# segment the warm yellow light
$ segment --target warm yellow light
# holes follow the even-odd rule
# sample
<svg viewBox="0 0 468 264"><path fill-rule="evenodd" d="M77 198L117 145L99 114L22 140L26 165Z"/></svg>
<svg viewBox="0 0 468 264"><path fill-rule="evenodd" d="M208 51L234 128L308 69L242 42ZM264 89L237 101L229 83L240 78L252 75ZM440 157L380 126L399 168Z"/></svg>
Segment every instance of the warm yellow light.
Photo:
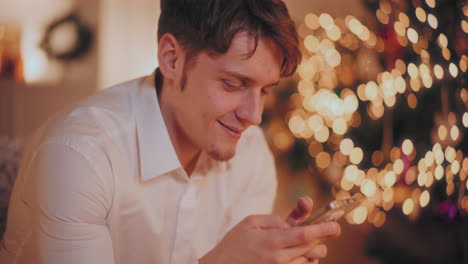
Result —
<svg viewBox="0 0 468 264"><path fill-rule="evenodd" d="M426 13L421 7L417 7L415 11L417 19L421 22L424 23L426 20Z"/></svg>
<svg viewBox="0 0 468 264"><path fill-rule="evenodd" d="M335 49L329 49L324 53L326 63L333 67L336 67L341 64L341 56L339 52Z"/></svg>
<svg viewBox="0 0 468 264"><path fill-rule="evenodd" d="M404 139L402 146L402 150L405 155L408 155L413 151L414 147L412 141L408 139L406 139L405 141Z"/></svg>
<svg viewBox="0 0 468 264"><path fill-rule="evenodd" d="M445 153L445 158L448 162L453 163L456 157L456 152L454 148L450 146L446 148Z"/></svg>
<svg viewBox="0 0 468 264"><path fill-rule="evenodd" d="M465 112L463 115L462 121L464 126L464 127L468 127L468 112Z"/></svg>
<svg viewBox="0 0 468 264"><path fill-rule="evenodd" d="M444 74L443 68L439 65L437 63L434 67L434 75L435 75L438 80L439 78L439 80L443 78Z"/></svg>
<svg viewBox="0 0 468 264"><path fill-rule="evenodd" d="M416 79L417 78L419 74L418 67L413 63L409 63L408 66L408 73L412 79Z"/></svg>
<svg viewBox="0 0 468 264"><path fill-rule="evenodd" d="M378 93L378 87L376 83L372 81L371 81L367 83L365 91L366 95L366 96L369 100L374 101L377 99Z"/></svg>
<svg viewBox="0 0 468 264"><path fill-rule="evenodd" d="M413 109L415 109L417 105L417 97L412 93L410 94L409 94L407 98L408 106Z"/></svg>
<svg viewBox="0 0 468 264"><path fill-rule="evenodd" d="M409 198L405 200L403 204L403 213L406 215L408 215L412 213L414 209L414 203L412 199L410 198Z"/></svg>
<svg viewBox="0 0 468 264"><path fill-rule="evenodd" d="M390 14L392 12L392 8L391 4L387 1L383 0L385 1L379 1L380 7L386 14Z"/></svg>
<svg viewBox="0 0 468 264"><path fill-rule="evenodd" d="M344 178L351 182L356 182L358 178L359 172L359 171L356 165L348 165L344 171Z"/></svg>
<svg viewBox="0 0 468 264"><path fill-rule="evenodd" d="M435 152L435 158L436 164L440 164L439 165L443 163L445 157L443 152L442 151L439 151Z"/></svg>
<svg viewBox="0 0 468 264"><path fill-rule="evenodd" d="M398 71L402 74L404 74L406 71L406 65L404 61L400 59L397 59L395 63L395 66Z"/></svg>
<svg viewBox="0 0 468 264"><path fill-rule="evenodd" d="M427 75L428 76L424 76L422 79L423 84L426 88L430 88L432 86L433 82L432 77Z"/></svg>
<svg viewBox="0 0 468 264"><path fill-rule="evenodd" d="M434 29L436 29L438 26L438 22L437 18L433 15L432 14L428 14L427 19L430 26L431 27Z"/></svg>
<svg viewBox="0 0 468 264"><path fill-rule="evenodd" d="M404 164L402 160L401 159L397 159L394 164L393 167L393 171L397 174L401 174L403 172L404 168Z"/></svg>
<svg viewBox="0 0 468 264"><path fill-rule="evenodd" d="M319 115L315 114L315 115L310 116L308 120L308 124L309 128L313 130L315 132L319 131L324 125L324 123L323 118Z"/></svg>
<svg viewBox="0 0 468 264"><path fill-rule="evenodd" d="M447 182L446 191L447 196L451 196L454 192L455 188L455 186L453 182L449 182L448 184Z"/></svg>
<svg viewBox="0 0 468 264"><path fill-rule="evenodd" d="M443 48L442 51L442 55L444 59L448 61L449 59L450 61L451 54L449 49L447 48Z"/></svg>
<svg viewBox="0 0 468 264"><path fill-rule="evenodd" d="M318 29L320 25L318 19L318 17L314 14L310 13L305 16L305 22L306 26L313 30L314 30Z"/></svg>
<svg viewBox="0 0 468 264"><path fill-rule="evenodd" d="M434 8L435 8L436 4L435 5L435 0L425 0L426 3L429 7Z"/></svg>
<svg viewBox="0 0 468 264"><path fill-rule="evenodd" d="M440 165L439 165L435 168L435 172L434 175L437 180L443 179L442 178L444 174L444 170L442 166Z"/></svg>
<svg viewBox="0 0 468 264"><path fill-rule="evenodd" d="M457 126L453 126L451 129L450 133L451 135L452 140L456 141L458 139L460 132Z"/></svg>
<svg viewBox="0 0 468 264"><path fill-rule="evenodd" d="M456 65L454 63L450 63L449 68L449 70L451 74L454 78L457 77L458 73L458 69Z"/></svg>
<svg viewBox="0 0 468 264"><path fill-rule="evenodd" d="M320 42L315 36L309 35L304 39L304 44L307 50L313 53L317 52L319 50L319 46Z"/></svg>
<svg viewBox="0 0 468 264"><path fill-rule="evenodd" d="M381 22L383 24L388 24L389 20L389 18L388 14L387 14L380 9L379 8L376 12L376 16L380 23Z"/></svg>
<svg viewBox="0 0 468 264"><path fill-rule="evenodd" d="M385 223L386 221L386 217L385 213L381 212L379 212L375 215L374 219L374 223L373 221L374 226L378 228L382 227Z"/></svg>
<svg viewBox="0 0 468 264"><path fill-rule="evenodd" d="M340 144L340 151L345 155L350 155L351 152L354 148L354 144L352 140L348 138L346 138L342 140Z"/></svg>
<svg viewBox="0 0 468 264"><path fill-rule="evenodd" d="M467 34L468 34L468 21L464 20L462 20L461 23L461 27L463 31Z"/></svg>
<svg viewBox="0 0 468 264"><path fill-rule="evenodd" d="M391 187L395 184L396 180L396 176L394 172L392 171L388 172L385 176L384 181L386 186Z"/></svg>
<svg viewBox="0 0 468 264"><path fill-rule="evenodd" d="M320 142L314 141L309 144L309 148L308 149L309 153L312 157L316 157L318 154L319 153L323 151L323 146Z"/></svg>
<svg viewBox="0 0 468 264"><path fill-rule="evenodd" d="M434 155L432 151L428 151L425 156L424 161L425 161L425 165L428 167L432 166L434 163L435 159Z"/></svg>
<svg viewBox="0 0 468 264"><path fill-rule="evenodd" d="M415 91L416 92L418 92L421 88L421 83L419 79L420 78L411 78L410 81L410 85L411 89Z"/></svg>
<svg viewBox="0 0 468 264"><path fill-rule="evenodd" d="M315 91L315 87L313 83L307 80L300 80L298 84L298 88L297 88L299 92L303 97L307 97L312 95Z"/></svg>
<svg viewBox="0 0 468 264"><path fill-rule="evenodd" d="M361 184L361 191L365 196L370 197L374 196L375 195L377 190L377 186L376 186L375 182L369 179L365 179Z"/></svg>
<svg viewBox="0 0 468 264"><path fill-rule="evenodd" d="M346 121L342 118L338 118L333 122L333 126L332 128L335 133L339 135L341 135L345 134L346 130L347 130L347 126Z"/></svg>
<svg viewBox="0 0 468 264"><path fill-rule="evenodd" d="M364 222L367 218L368 213L367 208L363 206L360 206L353 210L352 215L353 215L352 218L355 224L360 224L364 223Z"/></svg>
<svg viewBox="0 0 468 264"><path fill-rule="evenodd" d="M454 160L451 165L451 171L453 174L457 174L460 170L460 162L459 164L458 160Z"/></svg>
<svg viewBox="0 0 468 264"><path fill-rule="evenodd" d="M356 164L358 164L362 161L363 157L363 152L361 148L357 147L354 147L350 154L350 159L351 163Z"/></svg>
<svg viewBox="0 0 468 264"><path fill-rule="evenodd" d="M419 173L417 179L418 185L422 187L423 186L425 185L427 180L427 176L426 172L423 171Z"/></svg>
<svg viewBox="0 0 468 264"><path fill-rule="evenodd" d="M303 132L305 128L305 124L303 119L301 117L297 116L293 116L289 121L289 127L292 133L294 134L298 134Z"/></svg>
<svg viewBox="0 0 468 264"><path fill-rule="evenodd" d="M322 126L319 130L315 132L315 139L319 142L323 143L327 141L329 137L329 130L326 126Z"/></svg>
<svg viewBox="0 0 468 264"><path fill-rule="evenodd" d="M386 202L392 201L394 196L393 189L391 188L385 188L383 193L382 196L383 201Z"/></svg>
<svg viewBox="0 0 468 264"><path fill-rule="evenodd" d="M419 171L421 172L425 172L427 170L427 166L425 160L426 159L420 159L418 163L418 167L417 165Z"/></svg>
<svg viewBox="0 0 468 264"><path fill-rule="evenodd" d="M466 72L468 69L468 58L467 60L466 55L464 59L463 55L460 59L459 64L460 69L462 72Z"/></svg>
<svg viewBox="0 0 468 264"><path fill-rule="evenodd" d="M326 33L329 38L334 41L338 41L336 40L340 39L342 33L338 26L334 25L332 25L332 27L326 30Z"/></svg>
<svg viewBox="0 0 468 264"><path fill-rule="evenodd" d="M444 35L446 34L441 33L438 38L438 43L441 48L447 48L448 44L448 40L446 36Z"/></svg>
<svg viewBox="0 0 468 264"><path fill-rule="evenodd" d="M405 27L409 27L410 21L409 22L409 17L405 14L401 12L399 14L399 20Z"/></svg>
<svg viewBox="0 0 468 264"><path fill-rule="evenodd" d="M426 182L425 186L428 188L433 184L434 180L434 176L432 172L430 171L429 170L426 174L427 178L426 177Z"/></svg>
<svg viewBox="0 0 468 264"><path fill-rule="evenodd" d="M412 28L408 28L407 33L408 39L413 43L417 43L418 41L418 33Z"/></svg>
<svg viewBox="0 0 468 264"><path fill-rule="evenodd" d="M460 96L463 102L466 103L468 102L468 91L464 88L463 87L460 91Z"/></svg>
<svg viewBox="0 0 468 264"><path fill-rule="evenodd" d="M384 155L382 151L375 151L372 155L372 161L373 165L377 167L381 165L384 160Z"/></svg>
<svg viewBox="0 0 468 264"><path fill-rule="evenodd" d="M334 24L334 20L333 19L329 14L325 13L324 13L319 16L319 23L322 28L326 30L331 28Z"/></svg>
<svg viewBox="0 0 468 264"><path fill-rule="evenodd" d="M394 28L396 33L401 36L404 37L406 32L406 29L402 22L398 21L397 20L394 24Z"/></svg>
<svg viewBox="0 0 468 264"><path fill-rule="evenodd" d="M442 126L439 126L438 130L438 134L439 138L443 141L446 139L447 135L448 131L447 133L447 129L444 125L440 125Z"/></svg>
<svg viewBox="0 0 468 264"><path fill-rule="evenodd" d="M326 152L320 152L316 157L316 163L318 167L323 169L328 167L330 165L331 159L330 154Z"/></svg>
<svg viewBox="0 0 468 264"><path fill-rule="evenodd" d="M401 94L405 92L406 88L406 83L404 79L400 76L398 76L394 81L394 85L398 93L402 93Z"/></svg>
<svg viewBox="0 0 468 264"><path fill-rule="evenodd" d="M430 195L428 191L426 190L422 192L420 196L419 202L421 207L423 208L429 204L430 199Z"/></svg>

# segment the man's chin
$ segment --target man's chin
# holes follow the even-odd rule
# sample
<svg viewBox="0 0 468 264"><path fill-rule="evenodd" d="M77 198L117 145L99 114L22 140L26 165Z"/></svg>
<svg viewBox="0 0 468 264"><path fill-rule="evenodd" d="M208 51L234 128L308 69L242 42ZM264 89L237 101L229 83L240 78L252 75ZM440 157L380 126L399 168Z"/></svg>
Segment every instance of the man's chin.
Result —
<svg viewBox="0 0 468 264"><path fill-rule="evenodd" d="M233 150L227 150L211 149L213 150L208 150L207 153L210 157L217 161L227 161L233 158L234 157L236 153L235 149Z"/></svg>

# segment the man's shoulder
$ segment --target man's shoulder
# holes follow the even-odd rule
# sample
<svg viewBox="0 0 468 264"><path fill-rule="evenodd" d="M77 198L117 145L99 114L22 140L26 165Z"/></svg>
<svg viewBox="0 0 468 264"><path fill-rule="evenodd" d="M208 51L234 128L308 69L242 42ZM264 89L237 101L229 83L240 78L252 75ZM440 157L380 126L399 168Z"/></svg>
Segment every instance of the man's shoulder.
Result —
<svg viewBox="0 0 468 264"><path fill-rule="evenodd" d="M36 144L55 143L59 143L71 146L83 144L83 141L101 143L107 142L111 137L120 136L132 127L134 123L132 100L134 96L135 91L138 87L141 77L100 91L78 103L65 109L48 120L36 133Z"/></svg>

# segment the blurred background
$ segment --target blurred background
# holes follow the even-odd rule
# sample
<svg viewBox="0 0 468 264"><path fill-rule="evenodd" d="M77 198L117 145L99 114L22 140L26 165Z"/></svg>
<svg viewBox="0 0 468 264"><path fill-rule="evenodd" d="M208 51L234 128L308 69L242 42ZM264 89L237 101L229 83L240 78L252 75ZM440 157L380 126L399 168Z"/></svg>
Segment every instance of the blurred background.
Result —
<svg viewBox="0 0 468 264"><path fill-rule="evenodd" d="M313 197L316 207L321 207L331 200L357 196L365 198L365 202L341 220L342 236L327 242L329 253L323 264L353 263L360 264L421 263L468 263L467 189L468 141L464 135L468 126L467 54L468 48L468 6L466 1L448 0L284 0L299 30L303 60L296 74L283 82L267 102L262 125L277 162L279 187L275 211L285 218L299 196L307 195ZM8 201L25 141L45 120L62 109L110 85L151 73L156 66L156 37L159 0L100 0L96 1L58 0L0 0L0 236L4 227Z"/></svg>

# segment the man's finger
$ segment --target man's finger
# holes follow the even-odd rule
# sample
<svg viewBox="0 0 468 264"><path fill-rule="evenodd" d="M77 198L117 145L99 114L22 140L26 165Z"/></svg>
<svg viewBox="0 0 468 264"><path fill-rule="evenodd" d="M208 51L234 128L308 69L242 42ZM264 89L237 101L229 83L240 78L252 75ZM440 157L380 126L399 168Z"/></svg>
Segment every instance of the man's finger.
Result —
<svg viewBox="0 0 468 264"><path fill-rule="evenodd" d="M288 227L288 225L281 218L281 217L273 215L250 215L244 219L244 222L251 226L261 229L272 229L279 228L279 229Z"/></svg>
<svg viewBox="0 0 468 264"><path fill-rule="evenodd" d="M310 260L306 258L301 256L302 257L299 257L295 259L288 263L289 264L305 264L310 263Z"/></svg>
<svg viewBox="0 0 468 264"><path fill-rule="evenodd" d="M338 236L340 233L340 226L335 222L327 222L323 223L303 226L298 226L285 229L277 230L273 230L274 234L278 239L278 243L280 247L290 247L310 242L316 240L323 240L332 237Z"/></svg>
<svg viewBox="0 0 468 264"><path fill-rule="evenodd" d="M322 243L318 243L318 244L312 247L309 251L304 254L304 256L310 259L318 259L326 257L327 253L327 247Z"/></svg>
<svg viewBox="0 0 468 264"><path fill-rule="evenodd" d="M306 196L303 196L298 199L296 207L293 210L289 215L286 220L287 223L292 226L295 226L299 224L303 221L309 216L311 211L313 207L313 201L310 197Z"/></svg>

